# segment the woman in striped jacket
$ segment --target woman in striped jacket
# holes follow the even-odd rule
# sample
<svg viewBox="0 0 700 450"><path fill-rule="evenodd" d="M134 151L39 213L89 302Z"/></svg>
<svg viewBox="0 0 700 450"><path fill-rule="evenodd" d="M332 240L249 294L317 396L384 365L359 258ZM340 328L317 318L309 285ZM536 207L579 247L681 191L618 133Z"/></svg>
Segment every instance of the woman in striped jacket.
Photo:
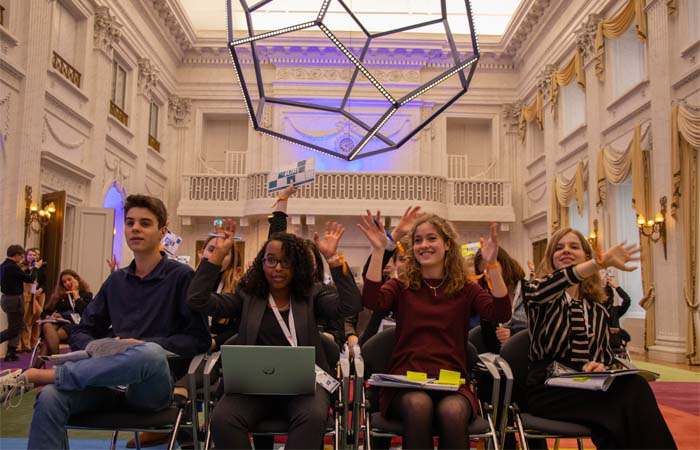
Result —
<svg viewBox="0 0 700 450"><path fill-rule="evenodd" d="M592 428L592 441L598 448L635 449L645 448L664 449L677 448L673 438L662 416L648 383L640 375L629 375L617 378L607 391L596 391L546 386L547 369L554 361L585 372L601 371L610 367L615 361L609 344L608 313L604 304L607 298L603 291L599 271L610 266L627 272L637 269L627 263L638 260L639 248L634 245L617 244L600 255L595 254L587 239L577 230L565 228L554 233L548 245L537 277L527 283L524 294L528 312L528 326L531 339L529 356L530 362L527 384L529 412L542 417L584 424Z"/></svg>

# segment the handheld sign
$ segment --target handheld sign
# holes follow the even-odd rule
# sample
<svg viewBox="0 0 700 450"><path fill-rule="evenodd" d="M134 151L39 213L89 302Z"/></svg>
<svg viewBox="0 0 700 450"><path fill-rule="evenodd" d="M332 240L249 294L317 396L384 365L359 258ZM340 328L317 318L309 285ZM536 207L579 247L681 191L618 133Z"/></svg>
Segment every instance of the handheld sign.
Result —
<svg viewBox="0 0 700 450"><path fill-rule="evenodd" d="M315 156L306 160L300 161L294 165L283 168L282 167L278 173L271 172L268 178L268 192L270 193L279 191L284 189L293 181L296 187L304 184L314 182L315 180Z"/></svg>

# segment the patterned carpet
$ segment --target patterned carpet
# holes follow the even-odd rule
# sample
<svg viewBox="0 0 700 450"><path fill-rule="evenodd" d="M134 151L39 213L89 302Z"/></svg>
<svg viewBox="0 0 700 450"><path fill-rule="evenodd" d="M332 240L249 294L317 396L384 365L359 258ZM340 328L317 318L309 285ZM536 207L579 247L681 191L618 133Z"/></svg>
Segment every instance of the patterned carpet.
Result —
<svg viewBox="0 0 700 450"><path fill-rule="evenodd" d="M700 373L643 362L635 362L639 367L660 373L662 378L651 384L662 412L673 434L679 449L700 449ZM25 394L19 407L7 410L0 408L0 449L5 450L26 449L26 443L36 391ZM108 449L111 432L70 431L70 446L72 450ZM13 363L0 363L0 368L24 368L28 366L29 354L22 354L20 361ZM562 440L559 449L576 449L576 442L571 440ZM116 448L125 448L126 439L131 437L128 433L124 433ZM588 440L585 444L586 450L595 448ZM168 447L164 444L153 449L164 449ZM554 448L554 442L549 442L549 448Z"/></svg>

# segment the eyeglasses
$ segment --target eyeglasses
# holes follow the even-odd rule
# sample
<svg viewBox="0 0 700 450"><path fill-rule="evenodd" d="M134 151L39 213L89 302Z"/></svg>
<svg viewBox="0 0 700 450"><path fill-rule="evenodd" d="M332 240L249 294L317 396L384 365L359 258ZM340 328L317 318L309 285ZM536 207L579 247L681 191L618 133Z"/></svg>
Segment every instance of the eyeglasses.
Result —
<svg viewBox="0 0 700 450"><path fill-rule="evenodd" d="M288 260L282 259L278 259L270 255L263 259L264 264L269 268L275 268L279 262L282 268L287 269L290 267L290 263Z"/></svg>

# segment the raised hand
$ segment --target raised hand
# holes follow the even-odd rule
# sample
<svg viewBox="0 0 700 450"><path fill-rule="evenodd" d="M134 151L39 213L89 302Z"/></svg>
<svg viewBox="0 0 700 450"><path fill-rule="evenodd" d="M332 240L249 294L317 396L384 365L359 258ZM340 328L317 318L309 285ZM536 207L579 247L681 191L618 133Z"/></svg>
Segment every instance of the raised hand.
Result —
<svg viewBox="0 0 700 450"><path fill-rule="evenodd" d="M626 241L609 248L603 255L601 259L604 266L609 267L614 267L623 271L632 271L637 269L637 266L628 266L627 263L631 261L639 261L640 259L639 252L640 254L640 249L636 244L626 245Z"/></svg>
<svg viewBox="0 0 700 450"><path fill-rule="evenodd" d="M113 255L111 259L107 259L106 261L110 270L110 272L114 272L118 270L119 268L119 263L116 258L116 255Z"/></svg>
<svg viewBox="0 0 700 450"><path fill-rule="evenodd" d="M381 215L380 211L376 211L376 217L372 215L371 210L366 210L366 215L360 216L361 223L356 224L367 238L374 250L383 249L385 248L388 242L388 238L381 219Z"/></svg>
<svg viewBox="0 0 700 450"><path fill-rule="evenodd" d="M289 198L293 196L298 190L298 188L294 186L294 181L291 181L289 185L286 187L279 193L280 197L284 197Z"/></svg>
<svg viewBox="0 0 700 450"><path fill-rule="evenodd" d="M408 207L395 228L391 234L393 239L398 242L400 240L409 233L410 230L415 223L421 216L425 215L420 206L414 207Z"/></svg>
<svg viewBox="0 0 700 450"><path fill-rule="evenodd" d="M481 250L484 263L488 266L497 262L497 257L499 245L498 243L497 232L498 224L494 222L490 226L490 232L488 240L485 241L482 236L480 239Z"/></svg>
<svg viewBox="0 0 700 450"><path fill-rule="evenodd" d="M345 230L343 226L336 222L326 222L323 239L322 241L316 231L314 234L314 242L322 255L327 259L331 258L332 256L336 255L338 244L343 235Z"/></svg>
<svg viewBox="0 0 700 450"><path fill-rule="evenodd" d="M211 263L220 265L224 259L230 252L234 244L234 237L236 229L236 223L231 219L225 219L220 226L216 226L215 229L216 234L223 237L217 237L213 239L214 249L209 259Z"/></svg>

